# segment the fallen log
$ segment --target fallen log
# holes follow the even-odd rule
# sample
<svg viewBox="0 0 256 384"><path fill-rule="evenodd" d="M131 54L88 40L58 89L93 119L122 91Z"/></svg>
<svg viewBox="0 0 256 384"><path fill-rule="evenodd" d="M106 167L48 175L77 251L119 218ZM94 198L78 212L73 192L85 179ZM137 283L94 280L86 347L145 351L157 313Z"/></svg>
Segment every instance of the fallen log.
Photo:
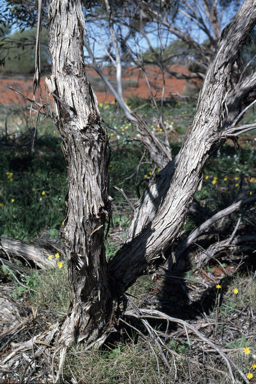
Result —
<svg viewBox="0 0 256 384"><path fill-rule="evenodd" d="M48 259L49 251L31 244L29 244L23 241L11 238L6 238L0 237L0 255L4 254L8 256L17 256L30 261L33 261L38 268L45 269L51 267L56 267L56 261Z"/></svg>

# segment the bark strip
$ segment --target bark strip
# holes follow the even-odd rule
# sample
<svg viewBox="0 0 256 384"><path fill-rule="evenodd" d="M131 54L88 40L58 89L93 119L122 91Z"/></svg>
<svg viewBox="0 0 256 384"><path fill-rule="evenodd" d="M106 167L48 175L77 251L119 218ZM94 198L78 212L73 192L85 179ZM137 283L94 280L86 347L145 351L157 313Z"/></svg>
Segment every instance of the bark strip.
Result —
<svg viewBox="0 0 256 384"><path fill-rule="evenodd" d="M58 345L65 349L70 346L74 339L78 341L84 340L89 344L94 342L105 334L109 326L109 321L112 309L108 284L107 266L105 257L104 236L105 221L109 211L108 190L107 155L108 145L107 135L101 125L101 120L97 100L87 78L84 67L83 46L85 27L84 17L80 0L50 0L49 5L49 47L52 64L52 74L47 80L49 93L53 94L56 115L55 122L63 141L63 151L67 165L68 175L68 193L66 197L66 215L61 232L63 247L68 266L69 277L74 291L74 299L70 306L68 315L62 327ZM65 355L62 349L61 356Z"/></svg>

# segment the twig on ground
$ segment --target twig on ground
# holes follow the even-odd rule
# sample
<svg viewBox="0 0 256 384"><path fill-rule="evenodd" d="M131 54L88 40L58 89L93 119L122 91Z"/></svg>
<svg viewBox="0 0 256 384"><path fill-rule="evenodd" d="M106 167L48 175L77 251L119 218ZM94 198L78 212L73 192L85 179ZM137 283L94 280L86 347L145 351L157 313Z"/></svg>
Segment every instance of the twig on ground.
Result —
<svg viewBox="0 0 256 384"><path fill-rule="evenodd" d="M168 320L172 322L181 324L192 330L199 338L208 344L218 352L226 362L230 375L233 384L236 384L236 381L233 375L231 365L238 371L240 375L247 384L249 384L249 381L244 374L236 364L227 356L223 353L222 349L217 346L208 339L202 334L194 327L190 324L180 319L174 318L163 313L157 310L149 309L145 309L139 308L140 314L133 310L128 310L124 312L124 315L133 317L141 319L145 317L156 319L163 319Z"/></svg>

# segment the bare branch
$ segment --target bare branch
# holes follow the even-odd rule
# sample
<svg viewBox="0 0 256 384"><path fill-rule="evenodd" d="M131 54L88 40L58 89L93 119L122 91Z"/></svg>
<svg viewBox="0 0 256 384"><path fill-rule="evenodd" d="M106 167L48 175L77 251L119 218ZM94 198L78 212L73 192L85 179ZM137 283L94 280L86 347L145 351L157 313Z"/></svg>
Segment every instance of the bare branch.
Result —
<svg viewBox="0 0 256 384"><path fill-rule="evenodd" d="M178 259L185 250L191 245L192 245L199 236L209 230L210 226L211 226L219 220L226 216L227 216L237 211L247 204L251 204L255 202L256 200L256 195L255 195L239 201L224 209L220 211L209 219L207 220L203 223L195 230L194 230L182 244L177 252L175 256Z"/></svg>
<svg viewBox="0 0 256 384"><path fill-rule="evenodd" d="M220 348L213 343L194 327L186 321L169 316L157 310L149 309L145 309L139 308L140 314L139 314L133 310L129 310L125 311L124 315L142 319L146 317L154 319L164 319L175 323L182 324L186 328L190 329L194 333L202 340L206 343L210 345L213 349L217 351L225 361L228 367L231 378L233 384L236 384L235 378L234 378L232 370L231 365L238 371L240 375L247 384L249 384L249 381L244 374L236 364L226 355L224 353L221 348Z"/></svg>

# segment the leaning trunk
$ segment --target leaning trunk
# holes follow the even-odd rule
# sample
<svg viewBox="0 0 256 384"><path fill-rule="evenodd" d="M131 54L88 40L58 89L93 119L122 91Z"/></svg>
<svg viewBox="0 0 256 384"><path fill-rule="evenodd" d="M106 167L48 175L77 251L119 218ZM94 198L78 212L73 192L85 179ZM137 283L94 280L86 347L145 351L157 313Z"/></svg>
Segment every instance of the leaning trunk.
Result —
<svg viewBox="0 0 256 384"><path fill-rule="evenodd" d="M59 341L64 348L69 346L74 339L78 341L85 340L88 345L106 334L111 313L110 295L104 246L104 237L105 221L109 210L108 193L107 156L108 144L107 134L102 127L96 98L90 85L87 80L83 58L83 41L85 30L84 17L80 1L51 0L49 5L50 35L49 46L52 64L52 75L47 80L48 88L54 99L55 115L55 122L63 141L63 151L67 165L68 177L68 193L66 199L66 216L61 231L61 236L69 273L69 278L74 291L74 297L71 303L67 317L63 325Z"/></svg>
<svg viewBox="0 0 256 384"><path fill-rule="evenodd" d="M163 261L162 257L165 251L175 239L184 222L201 177L203 168L208 158L218 147L224 143L227 137L232 137L232 132L238 132L234 125L240 116L241 108L251 103L251 98L255 99L256 76L254 74L236 84L232 84L232 68L246 39L256 23L256 5L255 0L248 0L241 7L232 21L223 31L215 57L207 72L204 84L199 97L197 109L192 125L188 132L182 147L178 155L155 179L143 196L133 218L128 234L127 242L111 261L109 266L109 270L120 292L124 291L149 267L154 263ZM171 265L177 262L174 256ZM179 259L180 267L184 260Z"/></svg>

